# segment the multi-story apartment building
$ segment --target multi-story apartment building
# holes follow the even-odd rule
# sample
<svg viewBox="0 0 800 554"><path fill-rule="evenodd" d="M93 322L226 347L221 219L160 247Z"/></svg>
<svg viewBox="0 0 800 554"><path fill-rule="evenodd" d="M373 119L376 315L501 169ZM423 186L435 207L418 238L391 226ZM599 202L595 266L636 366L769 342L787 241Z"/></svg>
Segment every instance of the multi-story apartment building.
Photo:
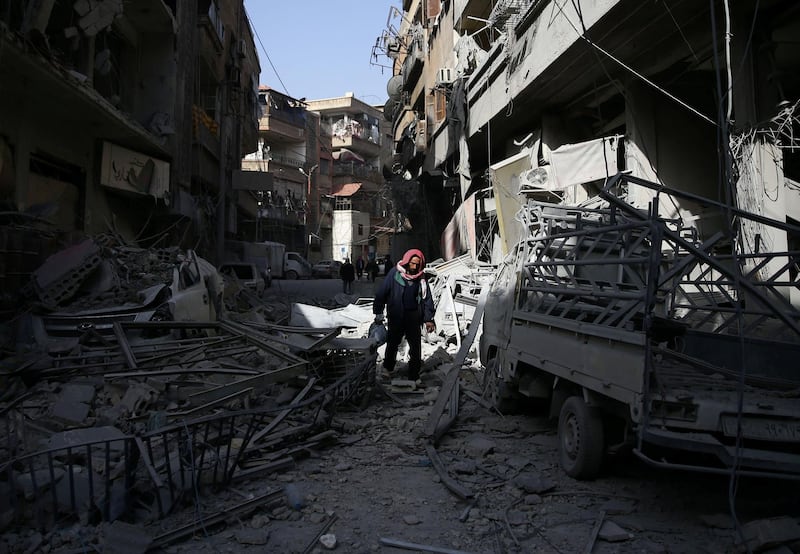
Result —
<svg viewBox="0 0 800 554"><path fill-rule="evenodd" d="M384 135L386 131L381 110L358 99L350 92L341 97L308 101L308 109L319 114L323 136L330 137L333 176L331 193L332 227L330 237L332 259L380 257L388 252L394 228L382 167L388 145Z"/></svg>
<svg viewBox="0 0 800 554"><path fill-rule="evenodd" d="M419 183L420 197L446 198L443 202L417 202L428 210L413 215L434 221L437 236L447 228L442 254L448 256L463 252L497 260L522 231L515 221L516 210L531 196L572 203L588 200L608 176L623 171L640 178L721 201L782 221L800 222L800 163L795 136L800 86L796 49L790 41L800 26L800 8L794 2L778 1L735 3L724 0L701 3L685 0L646 3L632 0L604 0L575 3L544 0L405 0L400 28L385 33L384 49L396 62L387 110L392 112L394 148L393 183ZM710 234L722 223L685 202L662 208L666 215L680 215ZM799 238L790 232L754 241L778 250L797 245ZM646 210L654 193L642 187L630 187L628 201Z"/></svg>
<svg viewBox="0 0 800 554"><path fill-rule="evenodd" d="M2 199L5 209L45 217L57 232L95 234L110 231L127 240L193 246L213 260L219 254L224 236L235 231L232 190L233 178L243 154L257 149L257 77L261 71L242 0L224 3L212 0L75 1L1 0L0 5L0 151L2 155ZM39 260L58 243L51 240L25 246ZM24 267L6 268L3 276L18 275L22 282L37 264L31 260ZM2 240L7 251L13 239Z"/></svg>
<svg viewBox="0 0 800 554"><path fill-rule="evenodd" d="M307 246L308 200L317 156L316 151L307 149L307 142L313 133L309 130L310 123L304 102L262 85L259 89L259 105L260 111L258 149L244 158L242 165L242 181L257 184L240 192L238 205L243 215L242 224L239 228L240 238L257 241L267 240L284 243L289 250L305 252Z"/></svg>

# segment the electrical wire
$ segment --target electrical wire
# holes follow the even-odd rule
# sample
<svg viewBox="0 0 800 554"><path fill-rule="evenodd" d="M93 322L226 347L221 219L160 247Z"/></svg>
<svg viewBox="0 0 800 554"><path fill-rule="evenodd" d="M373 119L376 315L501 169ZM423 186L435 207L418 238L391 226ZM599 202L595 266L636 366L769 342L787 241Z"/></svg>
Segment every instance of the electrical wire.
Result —
<svg viewBox="0 0 800 554"><path fill-rule="evenodd" d="M723 189L727 214L728 231L731 237L737 236L735 220L732 216L731 208L733 207L734 195L732 188L731 176L733 165L730 148L729 131L730 112L726 109L723 114L723 104L727 96L729 107L731 85L729 80L727 89L723 89L722 71L718 49L715 0L709 0L710 6L713 53L716 78L719 122L718 129L718 148L724 152L719 158L720 171L719 175ZM734 286L737 293L734 303L735 318L739 323L738 343L740 368L738 368L736 430L734 454L730 469L728 489L728 503L736 534L748 553L752 551L744 538L743 531L736 510L736 496L738 488L742 446L742 425L745 379L745 348L743 332L744 317L742 303L741 271L735 271ZM737 247L733 247L732 251L735 267L742 268ZM728 0L724 0L726 11L726 29L729 29ZM730 77L729 58L726 62L728 80Z"/></svg>
<svg viewBox="0 0 800 554"><path fill-rule="evenodd" d="M245 8L245 15L262 49L272 69L282 86L284 91L287 95L292 96L289 92L287 87L283 82L278 71L272 62L267 50L263 44L254 24L248 13Z"/></svg>
<svg viewBox="0 0 800 554"><path fill-rule="evenodd" d="M696 115L705 121L713 125L718 125L715 121L677 97L664 89L646 77L642 74L620 60L594 42L577 28L565 12L562 5L557 0L554 4L564 17L567 22L581 39L585 41L590 47L598 51L651 87Z"/></svg>

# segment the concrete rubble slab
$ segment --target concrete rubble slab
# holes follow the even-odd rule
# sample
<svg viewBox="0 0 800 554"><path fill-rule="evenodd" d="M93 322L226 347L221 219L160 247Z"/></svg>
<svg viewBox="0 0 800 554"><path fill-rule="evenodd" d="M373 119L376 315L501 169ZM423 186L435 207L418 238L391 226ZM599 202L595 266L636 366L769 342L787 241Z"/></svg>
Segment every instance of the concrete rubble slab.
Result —
<svg viewBox="0 0 800 554"><path fill-rule="evenodd" d="M52 307L58 306L73 296L86 278L101 263L100 248L93 240L89 239L65 249L49 257L33 274L32 281L40 299L44 305Z"/></svg>
<svg viewBox="0 0 800 554"><path fill-rule="evenodd" d="M152 542L152 538L144 527L127 523L120 521L114 521L113 523L105 524L102 529L103 541L103 551L124 554L143 554L148 551Z"/></svg>
<svg viewBox="0 0 800 554"><path fill-rule="evenodd" d="M79 402L89 404L94 400L96 393L95 385L71 383L68 383L63 387L59 397L62 400L73 402Z"/></svg>
<svg viewBox="0 0 800 554"><path fill-rule="evenodd" d="M742 526L742 534L749 550L754 551L760 551L766 548L775 547L784 544L788 544L800 540L800 523L795 518L789 517L778 517L774 518L764 519L748 522Z"/></svg>

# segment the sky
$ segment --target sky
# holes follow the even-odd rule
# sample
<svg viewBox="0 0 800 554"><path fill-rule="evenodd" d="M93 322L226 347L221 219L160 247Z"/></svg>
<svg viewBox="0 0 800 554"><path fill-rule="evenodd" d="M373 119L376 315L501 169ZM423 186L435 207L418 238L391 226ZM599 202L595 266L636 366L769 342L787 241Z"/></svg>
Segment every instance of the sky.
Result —
<svg viewBox="0 0 800 554"><path fill-rule="evenodd" d="M401 9L403 0L245 0L245 8L252 26L261 69L260 83L298 99L303 98L310 100L338 97L352 91L355 97L372 105L383 105L388 97L386 85L391 76L391 68L371 64L373 46L386 28L391 6ZM377 63L387 67L390 60L379 53ZM392 21L396 29L399 24L398 17L394 14Z"/></svg>

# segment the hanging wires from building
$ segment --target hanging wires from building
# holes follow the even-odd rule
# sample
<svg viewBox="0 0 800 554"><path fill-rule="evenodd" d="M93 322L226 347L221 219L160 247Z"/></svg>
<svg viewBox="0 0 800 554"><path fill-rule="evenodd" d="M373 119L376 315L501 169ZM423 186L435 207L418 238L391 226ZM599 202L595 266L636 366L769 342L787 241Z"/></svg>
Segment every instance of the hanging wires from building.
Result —
<svg viewBox="0 0 800 554"><path fill-rule="evenodd" d="M585 41L589 46L607 57L618 65L638 78L659 92L688 110L707 122L713 125L718 125L715 121L698 110L661 87L636 70L629 66L609 52L601 47L577 28L565 11L561 3L557 1L554 4L567 22L581 39Z"/></svg>

